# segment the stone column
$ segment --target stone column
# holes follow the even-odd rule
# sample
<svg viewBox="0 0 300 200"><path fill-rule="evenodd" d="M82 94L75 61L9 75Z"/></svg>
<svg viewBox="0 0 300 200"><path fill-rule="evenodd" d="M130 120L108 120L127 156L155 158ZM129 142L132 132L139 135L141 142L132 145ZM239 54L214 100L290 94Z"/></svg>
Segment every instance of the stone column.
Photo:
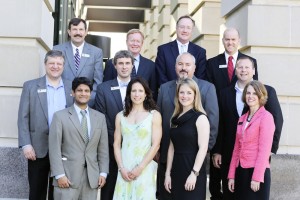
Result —
<svg viewBox="0 0 300 200"><path fill-rule="evenodd" d="M46 52L52 48L54 23L51 13L54 9L54 0L35 1L27 0L8 0L10 1L0 0L0 11L2 19L2 27L0 30L0 53L1 67L0 80L0 119L1 123L0 130L0 167L1 171L0 176L0 191L0 198L28 198L27 169L27 163L18 147L17 112L18 114L19 101L23 83L27 80L37 78L44 75L43 59Z"/></svg>

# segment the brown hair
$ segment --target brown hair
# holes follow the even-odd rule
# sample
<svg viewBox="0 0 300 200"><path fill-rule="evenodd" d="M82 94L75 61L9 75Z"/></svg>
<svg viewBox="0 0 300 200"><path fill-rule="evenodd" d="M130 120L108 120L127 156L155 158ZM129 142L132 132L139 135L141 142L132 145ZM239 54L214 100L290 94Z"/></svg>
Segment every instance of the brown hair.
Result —
<svg viewBox="0 0 300 200"><path fill-rule="evenodd" d="M254 88L255 92L258 97L260 107L265 105L267 101L268 97L268 95L267 91L265 87L260 81L254 80L250 82L245 86L245 87L243 91L242 97L242 101L246 104L246 97L247 89L250 85Z"/></svg>

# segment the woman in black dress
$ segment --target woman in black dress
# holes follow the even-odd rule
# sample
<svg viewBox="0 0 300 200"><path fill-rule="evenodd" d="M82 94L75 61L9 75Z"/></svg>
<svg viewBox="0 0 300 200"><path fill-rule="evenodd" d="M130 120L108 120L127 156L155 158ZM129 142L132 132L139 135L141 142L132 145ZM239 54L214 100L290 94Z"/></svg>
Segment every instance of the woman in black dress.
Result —
<svg viewBox="0 0 300 200"><path fill-rule="evenodd" d="M200 94L198 86L194 80L188 78L178 82L175 99L175 109L171 121L170 135L171 139L168 151L167 165L164 184L167 191L171 193L172 199L177 200L205 200L206 192L206 184L205 159L208 147L209 135L209 122L202 107Z"/></svg>

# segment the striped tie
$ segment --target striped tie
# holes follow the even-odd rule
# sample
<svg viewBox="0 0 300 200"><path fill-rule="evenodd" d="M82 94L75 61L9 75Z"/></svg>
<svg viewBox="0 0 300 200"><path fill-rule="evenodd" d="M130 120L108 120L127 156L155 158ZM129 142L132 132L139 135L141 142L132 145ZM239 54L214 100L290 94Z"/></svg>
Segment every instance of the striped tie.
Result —
<svg viewBox="0 0 300 200"><path fill-rule="evenodd" d="M80 63L80 57L78 48L76 48L76 52L74 56L75 64L76 71L77 73Z"/></svg>
<svg viewBox="0 0 300 200"><path fill-rule="evenodd" d="M81 110L80 112L82 116L81 124L82 130L84 134L83 137L84 135L84 140L86 144L89 142L88 129L87 121L86 112L85 110Z"/></svg>

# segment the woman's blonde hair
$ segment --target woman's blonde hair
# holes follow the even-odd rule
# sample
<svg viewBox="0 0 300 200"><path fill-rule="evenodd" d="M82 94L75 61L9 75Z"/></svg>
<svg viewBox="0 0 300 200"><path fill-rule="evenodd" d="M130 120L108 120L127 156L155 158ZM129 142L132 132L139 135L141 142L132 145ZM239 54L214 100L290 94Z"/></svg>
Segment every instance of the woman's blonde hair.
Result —
<svg viewBox="0 0 300 200"><path fill-rule="evenodd" d="M177 83L176 95L174 100L175 106L174 112L173 113L172 118L179 115L183 110L183 108L180 102L178 97L179 95L179 91L181 87L181 86L186 85L193 90L195 98L194 97L193 108L194 110L206 114L205 110L203 108L201 100L201 96L198 85L197 84L194 80L190 78L185 78L187 79L179 80Z"/></svg>

